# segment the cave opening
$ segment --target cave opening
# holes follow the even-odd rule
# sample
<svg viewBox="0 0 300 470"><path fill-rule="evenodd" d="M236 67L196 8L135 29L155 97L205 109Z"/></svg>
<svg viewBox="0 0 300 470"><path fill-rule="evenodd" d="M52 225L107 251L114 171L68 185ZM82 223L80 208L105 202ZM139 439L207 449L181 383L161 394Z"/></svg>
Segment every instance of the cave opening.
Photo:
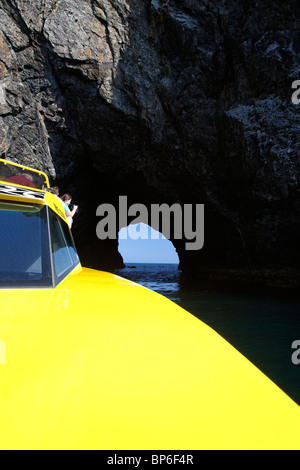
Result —
<svg viewBox="0 0 300 470"><path fill-rule="evenodd" d="M151 209L152 205L168 204L170 207L174 202L174 195L169 193L168 197L160 186L156 187L141 171L113 172L96 168L90 160L89 165L85 158L85 164L73 179L67 183L58 182L64 188L72 186L72 193L76 202L79 206L79 212L75 215L72 230L76 245L83 265L87 267L104 270L112 270L124 267L125 263L131 261L135 262L162 263L170 263L179 265L181 255L178 250L181 240L175 240L172 233L168 234L163 231L161 226L154 226L151 222ZM101 217L97 211L100 205L111 207L115 214L116 220L112 222L112 228L115 224L115 236L100 239L97 235L97 227L101 221L103 230L109 230L107 224L107 213L103 212ZM120 224L120 202L121 198L126 198L126 210L125 219ZM141 206L148 215L144 219L138 210ZM131 209L136 208L132 214L128 213ZM145 235L148 230L148 240ZM137 257L131 257L136 252Z"/></svg>
<svg viewBox="0 0 300 470"><path fill-rule="evenodd" d="M167 264L179 264L179 258L173 243L165 237L162 233L155 230L150 226L144 223L140 223L136 224L132 223L125 227L123 227L118 234L118 250L122 257L125 264L130 263L138 264L139 263L154 263L158 264L162 263Z"/></svg>
<svg viewBox="0 0 300 470"><path fill-rule="evenodd" d="M156 230L165 236L175 256L171 262L176 263L180 270L200 279L214 278L219 274L222 279L227 276L224 266L230 271L229 276L236 276L247 263L246 243L232 221L230 214L221 214L218 205L208 200L204 193L204 186L198 189L196 196L191 195L189 190L191 186L185 176L184 172L180 172L180 180L163 172L159 175L152 167L148 168L143 167L137 170L116 166L111 169L99 162L94 154L90 151L85 153L77 162L76 171L67 179L55 180L62 192L66 190L72 194L74 202L79 205L79 212L75 215L72 231L79 254L83 266L106 271L124 268L127 262L138 263L138 258L127 259L126 250L121 246L126 240L120 239L119 231L139 221L150 226L152 230ZM176 204L182 207L186 204L194 205L203 203L205 207L205 237L204 246L198 250L186 250L187 239L176 237L172 230L173 223L171 218L171 234L164 233L162 219L158 225L152 224L151 209L155 204L171 207ZM108 204L116 208L116 226L115 237L104 239L97 238L96 227L100 220L97 214L97 208L102 204ZM143 219L138 212L129 215L123 224L119 225L119 209L120 197L126 196L128 208L136 205L145 207L149 217ZM141 251L147 254L153 253L153 259L146 262L154 263L158 261L159 249L145 247L147 240L140 240L127 240L132 243L131 253L138 249L138 243L145 243ZM168 262L162 257L159 262ZM150 242L163 241L149 239Z"/></svg>

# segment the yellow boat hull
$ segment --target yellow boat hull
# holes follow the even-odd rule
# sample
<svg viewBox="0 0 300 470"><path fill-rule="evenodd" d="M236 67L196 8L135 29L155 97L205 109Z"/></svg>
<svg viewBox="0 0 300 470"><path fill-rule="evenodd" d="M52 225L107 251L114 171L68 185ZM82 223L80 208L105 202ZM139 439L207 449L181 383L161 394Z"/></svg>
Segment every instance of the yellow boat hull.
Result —
<svg viewBox="0 0 300 470"><path fill-rule="evenodd" d="M2 360L0 364L0 449L174 449L300 449L300 408L262 373L214 331L189 313L162 296L112 274L84 269L70 275L56 289L6 289L1 292L0 337L2 347Z"/></svg>

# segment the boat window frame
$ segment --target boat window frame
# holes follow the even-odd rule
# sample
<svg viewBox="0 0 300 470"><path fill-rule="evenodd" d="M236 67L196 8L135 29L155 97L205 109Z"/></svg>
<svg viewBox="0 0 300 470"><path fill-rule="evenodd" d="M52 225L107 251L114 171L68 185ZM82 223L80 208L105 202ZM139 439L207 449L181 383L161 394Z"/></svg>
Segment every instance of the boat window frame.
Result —
<svg viewBox="0 0 300 470"><path fill-rule="evenodd" d="M52 269L53 283L53 287L55 287L59 284L80 264L80 260L75 246L74 240L68 225L59 215L48 206L47 205L48 217L48 221L49 239L51 258ZM68 254L70 256L71 262L70 266L66 269L59 275L56 271L53 248L54 232L52 224L50 218L56 221L61 231L62 236L65 243L64 248L67 248ZM75 256L74 260L70 251L71 247L74 250Z"/></svg>
<svg viewBox="0 0 300 470"><path fill-rule="evenodd" d="M52 258L51 256L49 234L49 226L47 206L42 204L42 207L34 202L6 201L0 199L0 202L8 206L40 207L41 218L43 221L40 234L41 238L41 256L42 278L39 280L16 280L15 282L12 280L5 282L0 280L0 289L22 289L35 288L39 289L44 288L53 288L53 283Z"/></svg>
<svg viewBox="0 0 300 470"><path fill-rule="evenodd" d="M40 210L44 223L41 227L41 253L42 275L42 280L23 281L19 280L14 283L14 281L0 282L0 290L7 289L45 289L54 288L62 282L74 269L80 265L80 260L76 248L72 234L67 223L46 204L43 204ZM66 248L72 264L59 275L57 274L55 266L53 246L53 242L54 230L51 229L50 219L55 218L60 228L65 243L64 248ZM0 200L2 202L9 206L41 206L33 201L28 201L24 202L7 200Z"/></svg>

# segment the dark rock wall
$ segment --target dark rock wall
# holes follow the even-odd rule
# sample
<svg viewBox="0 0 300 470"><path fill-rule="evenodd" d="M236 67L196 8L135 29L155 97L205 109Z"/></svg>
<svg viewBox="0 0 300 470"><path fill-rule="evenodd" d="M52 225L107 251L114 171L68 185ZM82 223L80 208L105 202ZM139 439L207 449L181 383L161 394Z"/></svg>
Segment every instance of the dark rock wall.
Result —
<svg viewBox="0 0 300 470"><path fill-rule="evenodd" d="M74 235L85 265L109 269L122 263L116 240L101 242L96 237L96 207L103 202L117 203L119 195L127 194L129 203L205 203L205 245L201 251L184 251L184 241L174 240L182 268L205 278L285 286L299 286L299 162L300 146L299 131L300 107L291 102L292 82L300 78L299 52L300 48L299 6L297 1L239 0L208 1L184 0L123 0L0 0L0 146L2 157L45 170L63 192L70 192L81 207L74 224Z"/></svg>

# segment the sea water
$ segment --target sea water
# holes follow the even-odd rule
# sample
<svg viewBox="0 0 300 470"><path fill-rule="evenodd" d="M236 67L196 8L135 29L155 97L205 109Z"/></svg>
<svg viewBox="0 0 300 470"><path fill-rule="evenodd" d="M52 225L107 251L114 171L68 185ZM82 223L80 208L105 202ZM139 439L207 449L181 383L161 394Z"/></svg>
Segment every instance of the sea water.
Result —
<svg viewBox="0 0 300 470"><path fill-rule="evenodd" d="M292 360L292 356L295 351L292 347L293 342L300 339L300 298L290 297L267 292L259 293L250 292L244 293L202 286L200 282L193 283L185 278L176 264L139 264L128 263L126 268L114 271L117 274L138 283L167 297L194 315L215 330L254 364L295 401L300 405L300 364L295 364Z"/></svg>

